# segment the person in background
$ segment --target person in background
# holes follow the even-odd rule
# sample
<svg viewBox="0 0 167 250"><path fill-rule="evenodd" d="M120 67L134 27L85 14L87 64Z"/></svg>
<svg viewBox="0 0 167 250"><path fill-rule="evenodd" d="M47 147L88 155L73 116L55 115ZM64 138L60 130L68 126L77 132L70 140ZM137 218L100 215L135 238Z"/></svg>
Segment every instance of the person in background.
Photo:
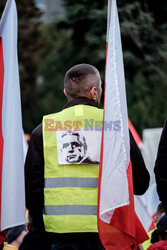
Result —
<svg viewBox="0 0 167 250"><path fill-rule="evenodd" d="M155 228L157 225L157 224L161 218L165 215L165 210L163 205L162 202L160 202L157 208L157 210L154 222Z"/></svg>
<svg viewBox="0 0 167 250"><path fill-rule="evenodd" d="M167 250L167 215L165 214L159 221L157 225L157 230L158 242L155 243L151 245L148 249L149 250Z"/></svg>
<svg viewBox="0 0 167 250"><path fill-rule="evenodd" d="M167 120L166 120L164 125L159 144L157 156L154 169L155 176L157 187L157 192L159 196L160 201L163 203L163 206L166 213L167 213Z"/></svg>
<svg viewBox="0 0 167 250"><path fill-rule="evenodd" d="M24 224L22 225L16 226L9 229L8 229L6 237L7 244L4 245L3 250L12 250L16 249L17 250L21 244L25 235L26 235L28 231L27 226L28 225Z"/></svg>
<svg viewBox="0 0 167 250"><path fill-rule="evenodd" d="M27 212L27 224L28 232L25 236L19 248L19 250L48 250L45 237L40 237L39 231L36 230L36 228L34 228L33 223L28 211Z"/></svg>
<svg viewBox="0 0 167 250"><path fill-rule="evenodd" d="M159 239L157 233L157 228L156 230L157 224L161 218L165 215L165 212L162 202L160 202L157 208L157 210L154 222L155 228L152 230L148 232L149 240L145 241L142 245L143 248L139 248L142 249L146 250L151 244L152 244L158 241Z"/></svg>

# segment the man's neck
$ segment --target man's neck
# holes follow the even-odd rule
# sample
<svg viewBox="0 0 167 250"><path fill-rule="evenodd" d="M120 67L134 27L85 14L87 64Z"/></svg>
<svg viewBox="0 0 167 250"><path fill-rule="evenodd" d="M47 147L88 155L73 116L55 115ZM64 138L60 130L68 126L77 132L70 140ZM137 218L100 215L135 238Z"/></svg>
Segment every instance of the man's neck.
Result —
<svg viewBox="0 0 167 250"><path fill-rule="evenodd" d="M64 109L77 105L87 105L97 107L99 106L92 100L85 97L78 97L68 102L63 108Z"/></svg>

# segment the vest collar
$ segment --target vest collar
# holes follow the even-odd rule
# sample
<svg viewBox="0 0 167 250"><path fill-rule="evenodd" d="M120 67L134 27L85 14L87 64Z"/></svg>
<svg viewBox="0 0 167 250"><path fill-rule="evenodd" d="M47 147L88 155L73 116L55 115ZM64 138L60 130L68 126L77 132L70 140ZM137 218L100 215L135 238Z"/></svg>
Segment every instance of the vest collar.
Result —
<svg viewBox="0 0 167 250"><path fill-rule="evenodd" d="M77 105L87 105L91 106L98 107L98 105L94 103L94 101L85 97L79 97L67 103L63 108L64 109Z"/></svg>

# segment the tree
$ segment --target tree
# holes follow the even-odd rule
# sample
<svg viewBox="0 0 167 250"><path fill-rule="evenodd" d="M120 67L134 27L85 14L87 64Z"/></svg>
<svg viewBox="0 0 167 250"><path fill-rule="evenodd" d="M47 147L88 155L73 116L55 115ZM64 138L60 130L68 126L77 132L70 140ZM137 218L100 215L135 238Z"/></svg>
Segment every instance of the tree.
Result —
<svg viewBox="0 0 167 250"><path fill-rule="evenodd" d="M39 74L37 90L38 106L40 106L39 118L46 114L56 112L61 110L65 103L66 99L63 93L63 81L64 75L66 71L71 65L69 58L70 57L71 49L70 32L63 29L58 29L56 24L58 23L54 22L49 25L44 25L42 34L42 38L45 42L45 46L44 46L39 67Z"/></svg>
<svg viewBox="0 0 167 250"><path fill-rule="evenodd" d="M145 128L162 126L166 117L166 113L161 111L167 110L167 104L166 100L167 96L167 73L166 69L167 63L167 48L166 43L167 39L165 18L167 11L164 7L166 1L161 1L156 4L148 0L143 2L134 2L130 1L126 2L125 6L120 6L120 12L123 42L125 68L127 87L128 101L129 115L135 126L140 133Z"/></svg>
<svg viewBox="0 0 167 250"><path fill-rule="evenodd" d="M63 93L63 80L65 72L72 66L78 63L89 63L95 65L103 74L103 78L104 80L105 58L105 32L101 32L101 23L105 31L106 26L107 12L107 7L103 4L95 3L96 8L92 7L92 3L87 0L86 6L75 2L69 2L65 5L66 11L65 16L57 19L50 23L43 26L43 40L45 40L45 46L44 46L39 67L40 80L41 80L39 87L39 95L42 97L39 101L44 113L50 113L59 111L66 102L66 99Z"/></svg>
<svg viewBox="0 0 167 250"><path fill-rule="evenodd" d="M129 116L140 134L143 128L162 126L166 116L165 112L162 111L167 109L167 94L166 67L167 61L166 30L166 19L167 5L164 0L154 3L149 0L143 2L131 0L126 1L120 0L118 3L124 58L127 91ZM64 74L68 68L77 63L85 62L95 65L100 71L104 82L105 62L105 46L106 34L107 12L107 1L93 1L83 0L79 1L69 0L64 0L64 6L66 10L65 15L48 24L43 26L43 39L46 42L43 51L39 68L40 82L38 86L38 92L41 97L40 101L40 105L46 113L59 111L65 102L63 98L63 80Z"/></svg>

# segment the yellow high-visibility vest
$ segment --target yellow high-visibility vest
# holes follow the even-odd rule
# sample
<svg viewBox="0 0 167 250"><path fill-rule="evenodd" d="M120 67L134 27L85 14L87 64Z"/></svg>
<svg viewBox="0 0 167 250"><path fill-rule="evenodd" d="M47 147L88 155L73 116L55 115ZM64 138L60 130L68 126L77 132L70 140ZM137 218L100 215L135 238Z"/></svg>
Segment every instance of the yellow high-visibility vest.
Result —
<svg viewBox="0 0 167 250"><path fill-rule="evenodd" d="M152 243L151 242L151 238L153 231L157 228L154 228L154 229L150 231L146 234L148 234L149 239L142 243L142 246L144 250L148 249L149 245L150 247Z"/></svg>
<svg viewBox="0 0 167 250"><path fill-rule="evenodd" d="M96 151L100 149L101 143L101 134L103 115L103 110L87 105L77 105L63 110L61 112L49 115L43 117L43 132L44 154L44 179L45 183L44 192L44 209L43 216L46 231L60 233L83 232L97 232L97 194L98 180L99 166L96 158L94 162L88 155L89 147L83 137L83 133L89 133L97 140L90 142L93 154L96 155ZM69 143L70 134L74 137L75 141ZM59 138L66 141L64 142L59 142ZM78 153L73 153L75 148Z"/></svg>

